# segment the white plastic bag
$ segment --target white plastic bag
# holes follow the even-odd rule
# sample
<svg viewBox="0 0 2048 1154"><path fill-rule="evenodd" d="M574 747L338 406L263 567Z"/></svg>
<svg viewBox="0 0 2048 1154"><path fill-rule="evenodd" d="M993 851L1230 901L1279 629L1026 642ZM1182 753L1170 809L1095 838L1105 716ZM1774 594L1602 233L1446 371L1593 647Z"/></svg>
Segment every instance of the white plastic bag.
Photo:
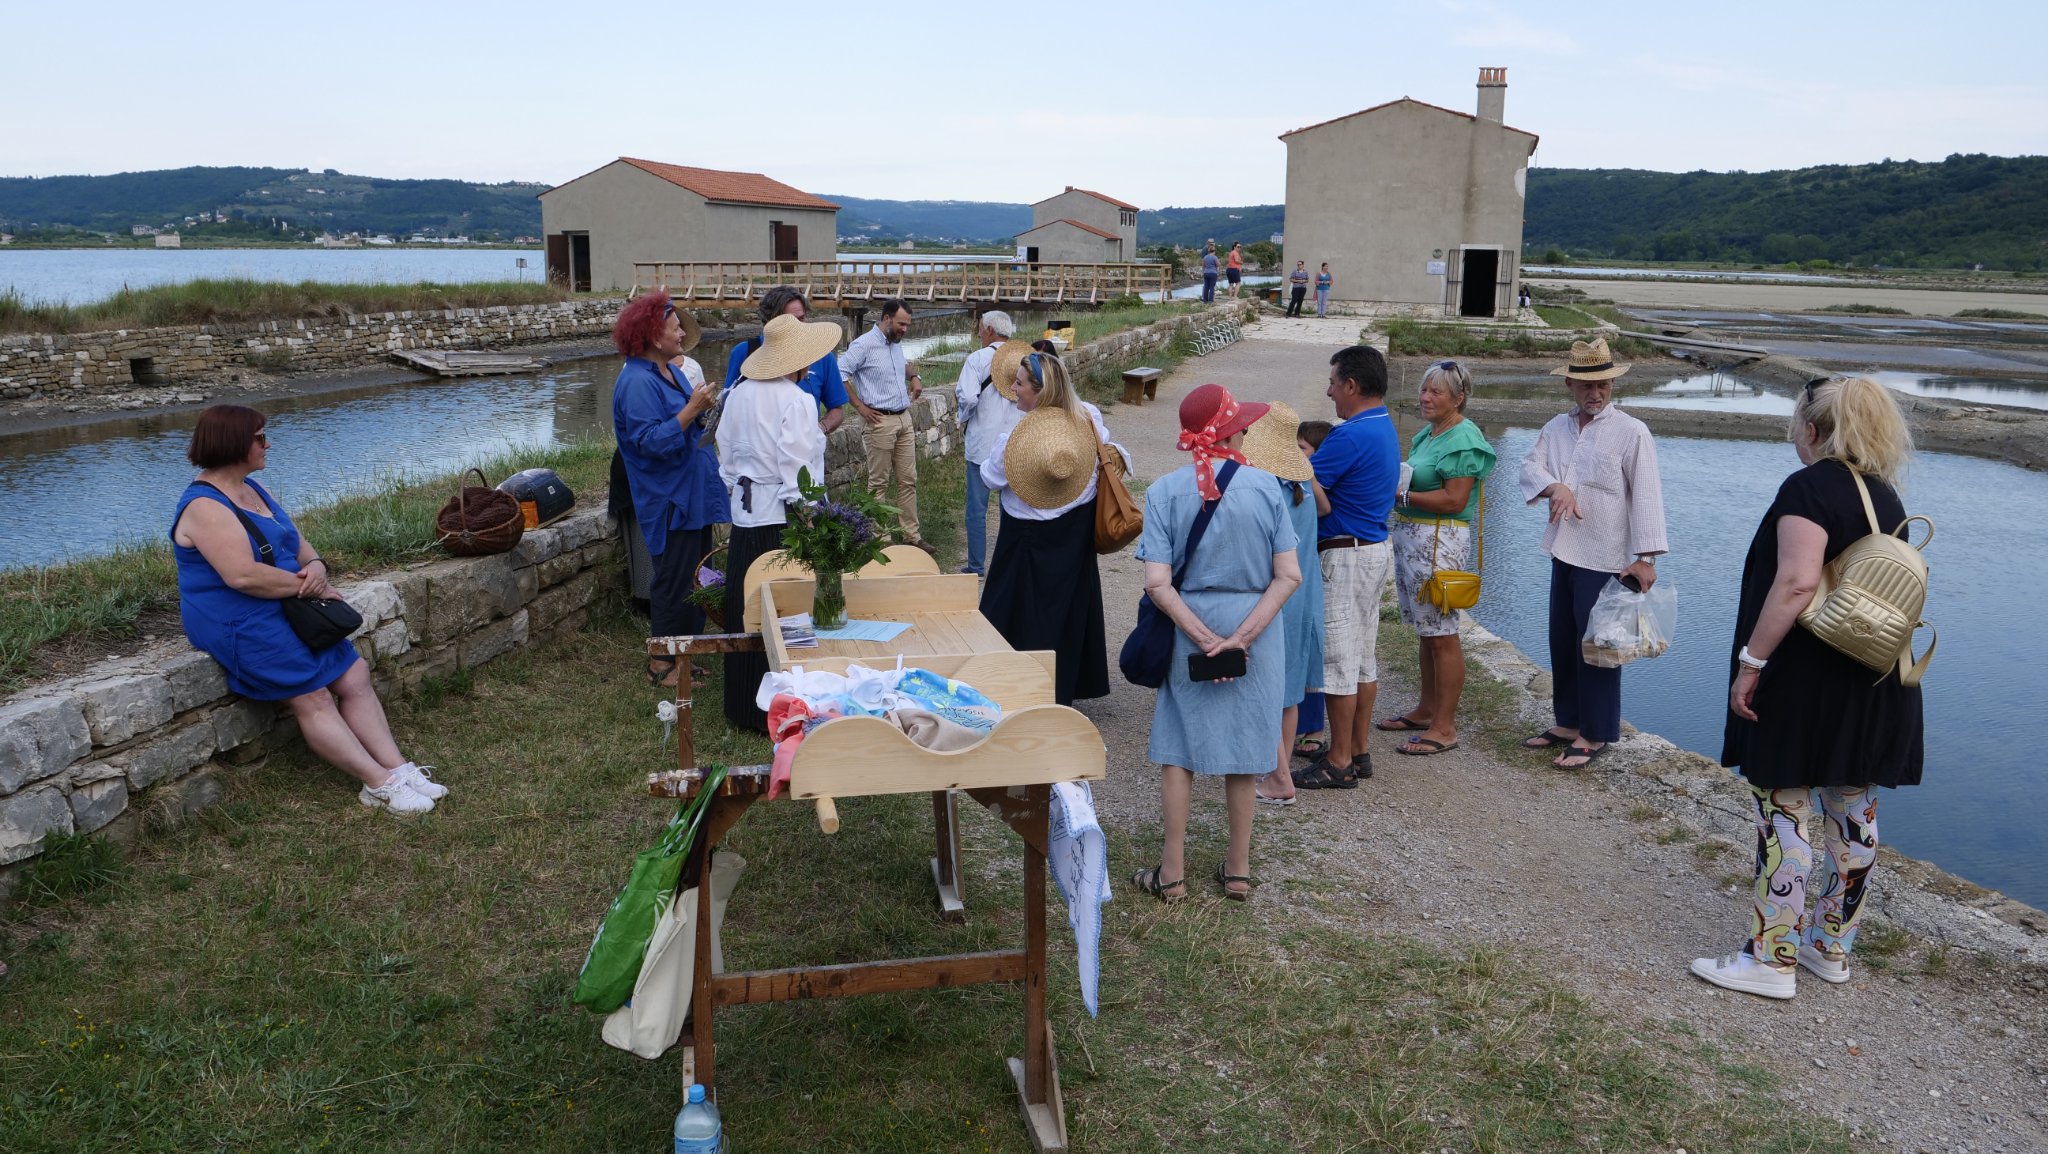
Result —
<svg viewBox="0 0 2048 1154"><path fill-rule="evenodd" d="M1603 588L1589 616L1588 628L1582 640L1582 657L1587 664L1601 668L1616 668L1638 659L1659 656L1669 648L1676 626L1675 587L1668 578L1660 579L1643 592L1632 592L1612 577Z"/></svg>
<svg viewBox="0 0 2048 1154"><path fill-rule="evenodd" d="M691 886L663 912L654 929L630 1000L607 1016L602 1031L603 1042L647 1059L658 1058L679 1039L692 1007L698 889ZM731 892L746 864L745 859L728 851L714 852L710 869L712 891L711 972L724 972L720 929Z"/></svg>

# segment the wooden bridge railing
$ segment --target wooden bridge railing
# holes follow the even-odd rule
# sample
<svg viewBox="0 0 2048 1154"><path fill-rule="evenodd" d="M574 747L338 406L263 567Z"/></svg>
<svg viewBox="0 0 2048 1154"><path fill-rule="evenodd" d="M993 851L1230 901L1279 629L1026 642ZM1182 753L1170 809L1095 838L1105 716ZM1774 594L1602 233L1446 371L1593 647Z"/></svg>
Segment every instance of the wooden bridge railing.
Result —
<svg viewBox="0 0 2048 1154"><path fill-rule="evenodd" d="M754 303L771 287L786 284L798 288L815 307L864 307L895 297L917 304L1099 304L1124 295L1163 300L1171 289L1169 268L1162 265L1125 263L1091 264L843 259L839 260L782 262L635 262L635 294L657 287L665 288L680 306L699 308L743 307Z"/></svg>

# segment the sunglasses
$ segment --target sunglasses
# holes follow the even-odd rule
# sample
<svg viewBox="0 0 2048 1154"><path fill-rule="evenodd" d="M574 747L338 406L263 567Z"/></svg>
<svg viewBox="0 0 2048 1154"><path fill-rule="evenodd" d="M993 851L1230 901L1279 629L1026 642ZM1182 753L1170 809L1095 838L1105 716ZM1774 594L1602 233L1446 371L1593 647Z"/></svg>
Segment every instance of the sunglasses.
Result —
<svg viewBox="0 0 2048 1154"><path fill-rule="evenodd" d="M1839 374L1818 377L1807 380L1804 387L1808 394L1813 393L1821 385L1844 381L1849 378Z"/></svg>
<svg viewBox="0 0 2048 1154"><path fill-rule="evenodd" d="M1430 367L1433 369L1438 369L1457 370L1461 367L1457 361L1448 359L1434 363Z"/></svg>
<svg viewBox="0 0 2048 1154"><path fill-rule="evenodd" d="M253 434L253 440L267 448L271 445L267 432L259 431Z"/></svg>

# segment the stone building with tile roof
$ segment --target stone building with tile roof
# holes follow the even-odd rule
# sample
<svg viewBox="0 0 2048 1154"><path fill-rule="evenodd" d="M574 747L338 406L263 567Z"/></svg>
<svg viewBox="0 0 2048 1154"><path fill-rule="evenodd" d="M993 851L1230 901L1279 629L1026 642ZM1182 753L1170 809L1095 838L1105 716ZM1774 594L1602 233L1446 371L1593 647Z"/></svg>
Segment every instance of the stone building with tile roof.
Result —
<svg viewBox="0 0 2048 1154"><path fill-rule="evenodd" d="M1049 263L1107 263L1133 261L1137 259L1138 207L1098 192L1068 186L1060 193L1032 205L1033 227L1015 238L1018 246L1026 251L1025 259Z"/></svg>
<svg viewBox="0 0 2048 1154"><path fill-rule="evenodd" d="M1328 261L1334 280L1332 303L1470 317L1512 316L1518 292L1527 170L1539 137L1503 123L1506 68L1481 68L1476 115L1404 98L1286 133L1287 167L1283 269L1303 260L1311 274Z"/></svg>
<svg viewBox="0 0 2048 1154"><path fill-rule="evenodd" d="M727 172L624 157L540 194L548 276L576 291L623 291L633 287L635 262L712 261L745 262L831 260L836 256L836 204L758 173Z"/></svg>

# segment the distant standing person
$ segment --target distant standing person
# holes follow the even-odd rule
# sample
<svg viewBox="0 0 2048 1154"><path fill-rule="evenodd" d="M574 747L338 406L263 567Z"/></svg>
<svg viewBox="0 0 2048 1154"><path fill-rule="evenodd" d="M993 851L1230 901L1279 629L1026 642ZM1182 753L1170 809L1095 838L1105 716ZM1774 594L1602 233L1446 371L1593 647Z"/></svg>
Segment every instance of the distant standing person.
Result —
<svg viewBox="0 0 2048 1154"><path fill-rule="evenodd" d="M999 377L995 372L998 350L1014 335L1015 323L1005 311L993 310L982 315L977 330L977 347L965 360L955 388L967 467L965 512L967 557L962 573L985 573L988 504L991 493L981 475L981 467L999 440L1023 415L1013 401L1015 387L1009 376ZM1029 349L1021 342L1013 342L1018 356ZM1005 371L1013 377L1014 361Z"/></svg>
<svg viewBox="0 0 2048 1154"><path fill-rule="evenodd" d="M1392 565L1388 525L1399 477L1400 451L1397 432L1385 404L1388 371L1383 355L1370 346L1356 345L1339 350L1331 359L1328 394L1342 422L1329 432L1311 460L1318 516L1317 550L1324 583L1324 665L1322 679L1332 741L1327 755L1293 775L1297 788L1352 788L1373 774L1369 741L1377 698L1376 647L1380 605Z"/></svg>
<svg viewBox="0 0 2048 1154"><path fill-rule="evenodd" d="M1301 317L1303 308L1310 281L1310 275L1305 268L1305 261L1298 261L1295 268L1289 275L1291 287L1290 302L1285 314L1289 317Z"/></svg>
<svg viewBox="0 0 2048 1154"><path fill-rule="evenodd" d="M1334 279L1330 271L1328 263L1323 262L1315 279L1315 293L1317 316L1322 317L1326 316L1329 297L1334 284Z"/></svg>
<svg viewBox="0 0 2048 1154"><path fill-rule="evenodd" d="M930 551L919 530L916 485L915 427L910 408L922 395L921 376L909 368L902 345L912 319L910 307L900 299L883 301L878 324L852 342L846 355L846 372L853 387L852 403L866 426L863 435L870 491L879 499L888 501L887 488L893 474L900 538L904 543Z"/></svg>
<svg viewBox="0 0 2048 1154"><path fill-rule="evenodd" d="M1549 615L1555 725L1523 742L1529 748L1566 747L1551 763L1561 769L1583 769L1619 737L1621 668L1598 668L1583 661L1581 644L1594 603L1610 578L1632 579L1647 589L1656 581L1655 558L1668 550L1660 477L1653 437L1645 423L1612 405L1612 383L1633 366L1614 363L1604 338L1573 343L1569 364L1552 372L1566 377L1574 408L1548 421L1521 463L1520 486L1525 502L1548 501L1548 521L1542 546L1552 557Z"/></svg>
<svg viewBox="0 0 2048 1154"><path fill-rule="evenodd" d="M1218 262L1213 241L1206 243L1202 261L1203 278L1202 301L1206 304L1213 304L1218 276Z"/></svg>
<svg viewBox="0 0 2048 1154"><path fill-rule="evenodd" d="M828 438L843 423L849 399L836 355L826 355L810 367L797 386L818 401L821 407L821 429ZM790 285L772 287L764 294L759 306L759 315L764 326L776 316L791 315L802 321L808 320L809 303L802 292ZM763 337L757 337L739 342L729 355L724 386L729 389L742 376L741 369L745 359L762 346Z"/></svg>
<svg viewBox="0 0 2048 1154"><path fill-rule="evenodd" d="M1239 296L1243 270L1243 258L1240 244L1234 242L1227 256L1226 273L1231 298L1236 300Z"/></svg>

